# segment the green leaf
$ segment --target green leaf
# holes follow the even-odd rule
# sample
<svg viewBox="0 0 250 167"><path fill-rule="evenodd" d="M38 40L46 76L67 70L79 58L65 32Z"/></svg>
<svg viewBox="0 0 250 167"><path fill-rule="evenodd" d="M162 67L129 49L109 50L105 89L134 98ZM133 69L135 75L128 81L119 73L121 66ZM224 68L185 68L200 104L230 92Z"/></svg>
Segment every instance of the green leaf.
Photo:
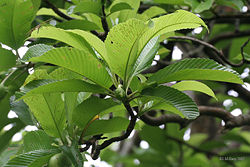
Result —
<svg viewBox="0 0 250 167"><path fill-rule="evenodd" d="M61 97L61 93L55 93L51 94L47 93L46 95L45 93L42 95L38 95L30 96L25 98L24 101L29 107L32 112L46 133L51 136L56 137L60 137L62 140L62 136L61 134L66 123L64 107L64 104Z"/></svg>
<svg viewBox="0 0 250 167"><path fill-rule="evenodd" d="M52 16L56 18L63 19L55 13L52 9L44 8L40 8L36 15L39 16L47 15L48 16ZM70 14L70 16L76 19L82 20L84 18L80 16L75 14ZM67 10L63 9L59 9L61 12L67 15Z"/></svg>
<svg viewBox="0 0 250 167"><path fill-rule="evenodd" d="M164 83L173 81L188 80L210 80L235 83L242 84L243 84L243 82L240 78L238 73L234 71L233 70L221 65L210 59L193 58L191 59L185 59L177 63L168 66L152 75L148 80L148 82L152 82L155 81L160 84L160 83Z"/></svg>
<svg viewBox="0 0 250 167"><path fill-rule="evenodd" d="M126 130L127 127L129 123L129 120L125 118L121 117L115 117L109 120L97 120L92 123L87 129L85 133L85 136L90 136L99 134L108 133L119 132L125 130ZM100 128L101 127L103 128Z"/></svg>
<svg viewBox="0 0 250 167"><path fill-rule="evenodd" d="M31 114L28 107L23 101L24 100L17 101L16 102L14 98L13 101L11 98L11 110L15 112L20 120L25 124L28 125L34 125Z"/></svg>
<svg viewBox="0 0 250 167"><path fill-rule="evenodd" d="M61 47L63 48L59 48L51 50L39 57L35 57L31 59L30 60L30 61L37 62L44 62L53 64L66 68L82 75L86 77L90 80L105 88L109 88L112 84L111 78L110 77L104 65L95 57L89 53L78 49L66 47Z"/></svg>
<svg viewBox="0 0 250 167"><path fill-rule="evenodd" d="M141 136L142 140L146 140L150 145L150 146L156 150L166 154L169 149L168 147L166 138L165 133L164 131L157 127L153 127L151 126L145 125L140 132L140 138Z"/></svg>
<svg viewBox="0 0 250 167"><path fill-rule="evenodd" d="M209 0L201 1L201 2L197 0L184 0L185 3L191 6L193 11L196 13L200 13L206 10L209 10L211 7L214 1L215 0Z"/></svg>
<svg viewBox="0 0 250 167"><path fill-rule="evenodd" d="M153 6L143 12L143 14L148 16L150 18L154 18L152 17L158 16L164 14L166 14L166 11L164 9L157 6Z"/></svg>
<svg viewBox="0 0 250 167"><path fill-rule="evenodd" d="M74 140L70 146L65 145L61 147L61 150L62 148L64 154L67 155L67 156L71 161L73 163L74 167L83 167L83 156L79 150L78 143L75 141Z"/></svg>
<svg viewBox="0 0 250 167"><path fill-rule="evenodd" d="M11 129L0 134L0 153L8 146L13 136L23 128L26 126L20 121L21 120L15 119L16 121L12 123L13 127ZM7 119L9 118L4 118Z"/></svg>
<svg viewBox="0 0 250 167"><path fill-rule="evenodd" d="M23 143L24 153L37 150L43 150L56 148L55 147L51 145L53 143L53 139L47 135L44 131L40 130L36 130L38 131L33 131L29 132L25 135L23 139Z"/></svg>
<svg viewBox="0 0 250 167"><path fill-rule="evenodd" d="M84 39L78 35L69 31L58 28L51 26L43 26L39 28L34 30L29 38L47 38L57 40L65 43L75 48L83 50L89 51L91 52L92 50L88 43L87 43L85 39Z"/></svg>
<svg viewBox="0 0 250 167"><path fill-rule="evenodd" d="M53 46L51 46L43 44L39 44L31 46L25 54L22 59L22 61L26 62L27 61L31 58L34 57L38 57L42 55L52 49L53 49Z"/></svg>
<svg viewBox="0 0 250 167"><path fill-rule="evenodd" d="M30 167L31 164L37 160L46 156L51 156L59 152L59 150L57 149L50 149L48 150L37 150L29 152L23 154L19 154L19 155L10 160L9 161L4 167Z"/></svg>
<svg viewBox="0 0 250 167"><path fill-rule="evenodd" d="M104 111L118 104L111 99L103 99L93 96L92 97L84 101L76 107L73 113L73 121L74 123L82 128L84 128L95 116Z"/></svg>
<svg viewBox="0 0 250 167"><path fill-rule="evenodd" d="M105 45L103 41L102 41L96 36L89 32L78 30L69 30L69 31L74 33L80 36L86 40L91 46L92 47L94 48L94 52L95 51L98 53L97 56L99 59L99 55L102 56L100 57L106 61L107 57L107 55Z"/></svg>
<svg viewBox="0 0 250 167"><path fill-rule="evenodd" d="M56 81L52 80L39 80L33 81L26 86L22 89L23 92L27 92L22 98L37 94L49 93L64 92L86 92L101 93L105 92L105 90L97 85L91 84L82 80L73 79L71 80Z"/></svg>
<svg viewBox="0 0 250 167"><path fill-rule="evenodd" d="M196 81L181 81L183 82L179 82L171 86L171 87L179 90L180 91L188 91L186 90L192 91L196 91L204 93L216 99L217 99L213 91L206 85L200 82Z"/></svg>
<svg viewBox="0 0 250 167"><path fill-rule="evenodd" d="M134 62L137 54L138 40L139 38L146 29L147 28L143 21L138 20L134 19L131 19L124 23L119 24L113 27L110 31L105 41L105 44L107 51L108 56L106 60L112 71L116 73L123 79L125 78L126 72L129 69L133 67L132 61L133 62Z"/></svg>
<svg viewBox="0 0 250 167"><path fill-rule="evenodd" d="M21 1L23 0L1 0L0 3L0 26L1 24L0 31L0 42L7 45L16 50L17 49L24 44L24 41L27 36L30 29L31 24L40 5L40 0L35 1L31 0Z"/></svg>
<svg viewBox="0 0 250 167"><path fill-rule="evenodd" d="M220 5L231 7L236 9L240 11L243 7L244 5L245 4L241 1L237 0L216 0L216 3Z"/></svg>
<svg viewBox="0 0 250 167"><path fill-rule="evenodd" d="M5 71L14 66L15 66L16 62L16 57L12 52L12 51L4 49L0 47L0 72L3 71Z"/></svg>
<svg viewBox="0 0 250 167"><path fill-rule="evenodd" d="M152 0L156 3L164 4L177 5L185 5L184 0Z"/></svg>
<svg viewBox="0 0 250 167"><path fill-rule="evenodd" d="M100 30L100 27L96 24L93 22L86 20L71 20L69 21L65 21L57 24L56 27L59 28L68 30L69 29L77 29L87 31L96 30Z"/></svg>
<svg viewBox="0 0 250 167"><path fill-rule="evenodd" d="M84 0L86 1L82 1L75 6L73 10L74 13L93 13L97 15L99 15L101 11L101 1L99 0Z"/></svg>
<svg viewBox="0 0 250 167"><path fill-rule="evenodd" d="M199 112L197 107L190 97L176 89L170 87L164 86L159 86L155 88L150 88L144 89L141 93L142 95L154 97L159 99L159 98L163 99L168 103L172 105L180 111L181 111L184 116L189 119L195 119L198 115L199 117Z"/></svg>
<svg viewBox="0 0 250 167"><path fill-rule="evenodd" d="M115 5L112 4L110 8L110 14L113 13L123 10L129 9L133 9L132 8L128 3L124 2L120 2L118 3L113 4Z"/></svg>

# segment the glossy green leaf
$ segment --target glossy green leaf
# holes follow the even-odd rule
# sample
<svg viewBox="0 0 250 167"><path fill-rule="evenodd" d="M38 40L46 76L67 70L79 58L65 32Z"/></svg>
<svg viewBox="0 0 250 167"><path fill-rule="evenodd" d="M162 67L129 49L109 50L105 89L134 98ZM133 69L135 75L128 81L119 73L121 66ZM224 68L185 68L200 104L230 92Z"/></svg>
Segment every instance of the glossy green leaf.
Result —
<svg viewBox="0 0 250 167"><path fill-rule="evenodd" d="M82 75L86 77L93 82L94 82L103 87L108 88L112 85L112 82L110 77L104 65L95 57L89 53L78 49L66 47L61 47L63 48L59 48L51 50L39 57L35 57L31 59L30 60L30 61L37 62L44 62L53 64L66 68Z"/></svg>
<svg viewBox="0 0 250 167"><path fill-rule="evenodd" d="M31 46L22 58L22 61L26 61L25 62L29 60L30 58L34 57L38 57L49 51L49 50L53 49L53 46L42 44L39 44Z"/></svg>
<svg viewBox="0 0 250 167"><path fill-rule="evenodd" d="M30 83L21 90L26 93L22 98L37 94L49 93L66 92L87 92L100 93L104 93L105 91L105 89L93 84L91 84L82 80L73 79L71 80L56 81L52 80L40 80L34 81Z"/></svg>
<svg viewBox="0 0 250 167"><path fill-rule="evenodd" d="M14 66L15 66L16 62L16 57L12 52L12 51L4 49L0 47L0 72L3 71L5 71Z"/></svg>
<svg viewBox="0 0 250 167"><path fill-rule="evenodd" d="M39 122L46 133L51 136L56 137L60 137L62 140L62 132L64 127L66 123L64 107L64 104L61 97L61 93L55 93L51 94L47 93L46 95L45 93L41 95L37 95L26 97L24 98L24 102L28 105L31 111Z"/></svg>
<svg viewBox="0 0 250 167"><path fill-rule="evenodd" d="M192 91L196 91L204 93L216 99L217 99L213 91L206 85L200 82L196 81L182 81L177 83L172 86L170 86L181 91L185 91L189 90Z"/></svg>
<svg viewBox="0 0 250 167"><path fill-rule="evenodd" d="M29 152L23 154L19 154L19 155L9 160L9 162L3 167L30 167L31 164L35 161L43 157L47 156L51 156L59 152L59 150L57 149L51 149L47 150L37 150Z"/></svg>
<svg viewBox="0 0 250 167"><path fill-rule="evenodd" d="M159 99L159 98L163 99L168 103L172 105L180 111L181 111L184 116L189 119L195 119L198 115L199 117L199 112L197 107L190 97L176 89L170 87L164 86L159 86L155 88L150 88L144 89L141 93L142 95L154 97Z"/></svg>
<svg viewBox="0 0 250 167"><path fill-rule="evenodd" d="M85 136L95 135L100 134L107 133L120 132L126 129L129 123L129 120L125 118L119 117L115 117L109 120L97 120L92 123L87 129L85 133ZM100 128L101 127L103 128Z"/></svg>
<svg viewBox="0 0 250 167"><path fill-rule="evenodd" d="M1 24L0 31L0 42L9 46L14 49L17 49L24 44L24 41L27 36L30 29L31 24L40 5L40 0L24 0L26 1L20 0L1 0L0 3L0 26Z"/></svg>
<svg viewBox="0 0 250 167"><path fill-rule="evenodd" d="M84 101L76 107L73 113L73 121L74 123L82 128L84 128L95 116L104 111L118 104L111 99L102 99L94 96Z"/></svg>
<svg viewBox="0 0 250 167"><path fill-rule="evenodd" d="M212 80L226 82L230 82L234 83L243 84L243 82L240 78L238 73L234 71L233 70L221 65L210 59L204 59L196 58L194 59L185 59L177 63L168 66L161 70L160 70L151 76L148 81L150 82L155 81L158 83L164 83L173 81L188 80Z"/></svg>

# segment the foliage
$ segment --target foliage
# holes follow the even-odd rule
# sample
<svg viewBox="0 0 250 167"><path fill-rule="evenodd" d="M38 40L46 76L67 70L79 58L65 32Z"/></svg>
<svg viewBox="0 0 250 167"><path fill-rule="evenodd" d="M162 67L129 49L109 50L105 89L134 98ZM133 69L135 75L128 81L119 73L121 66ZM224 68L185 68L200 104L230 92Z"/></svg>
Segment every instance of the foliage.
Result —
<svg viewBox="0 0 250 167"><path fill-rule="evenodd" d="M249 105L247 101L250 93L239 84L248 84L249 78L242 77L245 71L249 70L249 45L246 37L249 33L249 23L240 25L234 30L241 38L226 42L227 36L219 35L225 30L230 33L231 18L250 20L241 11L244 5L250 4L246 1L207 0L203 1L177 0L79 0L65 1L41 0L1 0L0 5L0 43L11 48L0 47L0 126L2 130L0 134L0 165L5 167L16 166L30 167L55 166L69 166L82 167L89 153L93 160L99 158L113 165L120 163L126 166L205 166L248 165L250 160L231 162L221 158L228 157L241 158L249 155L249 132L234 128L249 124ZM197 130L202 124L195 125L203 115L212 116L213 123L220 124L215 117L225 121L224 131L230 131L225 134L217 134L218 126L207 126L205 131ZM183 52L181 60L174 60L173 53L175 46L182 46ZM19 131L23 132L22 142L12 143L11 138ZM120 152L116 153L108 147L115 142L120 142ZM237 117L227 112L236 109L241 109L245 115ZM236 98L226 95L229 89L235 89L241 98ZM194 131L189 141L184 141L183 136L190 128ZM134 139L150 144L148 149L141 149ZM34 125L38 130L24 133L23 128L28 125ZM27 52L23 56L19 49L24 46L25 41L29 41ZM219 106L229 98L232 102L223 109ZM11 118L7 115L11 112L16 112L17 118ZM226 18L225 25L215 22L222 18ZM202 32L197 34L192 30L201 28ZM128 140L132 143L130 147L125 149ZM5 130L6 125L12 126L9 130ZM239 39L242 45L235 44ZM199 46L186 41L191 40ZM234 11L228 17L228 11ZM91 153L85 152L91 147ZM134 164L135 159L140 164ZM127 139L132 134L133 138ZM230 49L230 41L233 45ZM229 54L225 57L224 52ZM223 89L225 84L227 89Z"/></svg>

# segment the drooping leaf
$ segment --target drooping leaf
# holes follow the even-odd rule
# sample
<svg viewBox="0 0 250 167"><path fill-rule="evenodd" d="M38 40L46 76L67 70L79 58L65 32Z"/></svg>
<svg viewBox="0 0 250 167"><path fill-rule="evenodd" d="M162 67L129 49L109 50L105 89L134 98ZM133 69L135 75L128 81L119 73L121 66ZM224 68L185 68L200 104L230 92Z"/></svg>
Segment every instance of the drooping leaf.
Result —
<svg viewBox="0 0 250 167"><path fill-rule="evenodd" d="M50 144L54 143L53 142L53 139L47 135L44 131L40 130L36 130L38 131L33 131L29 132L24 136L23 141L23 148L24 153L37 150L43 150L56 148Z"/></svg>
<svg viewBox="0 0 250 167"><path fill-rule="evenodd" d="M44 8L40 8L37 13L36 15L39 16L45 15L50 16L52 16L56 18L63 19L55 13L52 9ZM78 15L74 14L73 15L71 12L70 17L76 18L74 19L78 19L80 20L84 18ZM68 11L67 13L67 10L63 9L59 9L61 12L67 15Z"/></svg>
<svg viewBox="0 0 250 167"><path fill-rule="evenodd" d="M216 97L213 91L206 85L200 82L196 81L181 81L183 82L179 82L171 86L172 87L181 91L185 91L189 90L192 91L196 91L204 93L216 99Z"/></svg>
<svg viewBox="0 0 250 167"><path fill-rule="evenodd" d="M97 15L99 15L101 11L101 0L94 0L96 1L90 0L86 0L84 1L79 1L81 2L77 4L74 8L73 12L76 13L93 13Z"/></svg>
<svg viewBox="0 0 250 167"><path fill-rule="evenodd" d="M73 47L78 49L90 51L91 52L92 50L88 43L87 43L85 39L84 39L78 35L69 31L58 28L51 26L42 26L39 28L34 30L31 35L30 38L47 38L57 40L65 43Z"/></svg>
<svg viewBox="0 0 250 167"><path fill-rule="evenodd" d="M23 128L25 127L24 123L22 123L19 119L15 119L15 122L13 122L13 127L11 129L0 134L0 153L8 146L13 136ZM7 119L9 118L4 118Z"/></svg>
<svg viewBox="0 0 250 167"><path fill-rule="evenodd" d="M78 30L69 30L69 31L74 33L80 36L86 40L94 49L98 54L99 55L100 55L102 59L106 60L107 59L107 55L105 46L104 42L100 40L97 36L94 35L89 32Z"/></svg>
<svg viewBox="0 0 250 167"><path fill-rule="evenodd" d="M9 50L4 49L0 47L0 72L3 71L7 70L12 67L15 66L16 62L16 56Z"/></svg>
<svg viewBox="0 0 250 167"><path fill-rule="evenodd" d="M14 100L16 99L11 100L10 104L11 106L11 110L15 112L20 120L25 124L28 125L34 125L30 111L28 107L23 101L24 100L16 101Z"/></svg>
<svg viewBox="0 0 250 167"><path fill-rule="evenodd" d="M128 3L123 2L119 2L117 3L113 3L110 7L110 14L113 13L117 12L118 11L129 9L133 9L132 8Z"/></svg>
<svg viewBox="0 0 250 167"><path fill-rule="evenodd" d="M31 111L41 125L45 132L49 135L54 137L58 137L62 138L61 134L66 123L64 107L64 104L61 97L61 93L50 93L45 94L45 93L41 95L37 95L26 97L24 98L24 102L28 105Z"/></svg>
<svg viewBox="0 0 250 167"><path fill-rule="evenodd" d="M193 11L196 13L200 13L206 10L209 10L211 7L214 1L215 0L209 0L201 1L201 2L197 0L184 0L185 3L191 6Z"/></svg>
<svg viewBox="0 0 250 167"><path fill-rule="evenodd" d="M40 0L32 1L34 0L27 0L23 1L19 0L1 0L0 3L0 26L1 24L0 31L0 42L1 42L9 46L14 49L17 49L24 44L24 41L27 36L30 29L31 24L40 5Z"/></svg>
<svg viewBox="0 0 250 167"><path fill-rule="evenodd" d="M67 29L65 30L72 29L77 29L87 31L96 30L100 30L100 27L93 22L86 20L72 20L63 22L57 24L56 27L63 29Z"/></svg>
<svg viewBox="0 0 250 167"><path fill-rule="evenodd" d="M155 3L165 4L176 5L185 5L184 0L154 0Z"/></svg>
<svg viewBox="0 0 250 167"><path fill-rule="evenodd" d="M171 105L172 105L180 111L181 111L184 116L189 119L195 119L198 115L199 117L199 112L197 107L190 97L185 94L181 92L176 89L170 87L164 86L159 86L155 88L150 88L144 89L141 93L142 95L156 97L154 98L159 98L163 99L168 103Z"/></svg>
<svg viewBox="0 0 250 167"><path fill-rule="evenodd" d="M53 64L69 69L86 77L93 82L103 87L108 88L111 86L112 82L110 77L104 65L95 57L89 53L82 50L77 49L73 48L64 47L51 50L47 52L43 55L39 57L35 57L31 59L30 60L30 61L37 62L44 62Z"/></svg>
<svg viewBox="0 0 250 167"><path fill-rule="evenodd" d="M105 92L105 89L93 84L91 84L82 80L73 79L71 80L56 81L52 80L39 80L33 81L23 88L22 91L26 93L22 98L29 97L27 96L38 94L48 93L65 92L86 92L101 93Z"/></svg>
<svg viewBox="0 0 250 167"><path fill-rule="evenodd" d="M85 136L95 135L99 134L108 133L119 132L125 130L126 130L127 127L129 123L129 120L125 118L119 117L115 117L109 120L97 120L92 123L87 129L85 133ZM100 128L101 127L103 128Z"/></svg>
<svg viewBox="0 0 250 167"><path fill-rule="evenodd" d="M35 161L46 156L51 156L59 152L59 150L57 149L50 149L48 150L37 150L29 152L22 154L20 154L12 159L8 160L10 161L3 167L30 167L31 164Z"/></svg>
<svg viewBox="0 0 250 167"><path fill-rule="evenodd" d="M243 83L238 74L234 71L233 70L221 65L210 59L204 59L196 58L194 59L185 59L177 63L168 66L161 70L160 70L151 76L148 81L150 82L155 81L158 83L164 83L173 81L188 80L212 80L219 81L236 83L243 84Z"/></svg>
<svg viewBox="0 0 250 167"><path fill-rule="evenodd" d="M149 16L147 17L152 18L159 15L166 14L166 11L164 9L157 6L153 6L143 12L143 14Z"/></svg>
<svg viewBox="0 0 250 167"><path fill-rule="evenodd" d="M31 58L34 57L38 57L42 55L48 51L54 48L53 47L53 46L42 44L39 44L31 46L22 58L22 61L26 62L27 61Z"/></svg>
<svg viewBox="0 0 250 167"><path fill-rule="evenodd" d="M76 107L73 113L73 121L74 123L82 128L83 128L97 115L103 111L116 105L118 104L111 99L102 99L94 96L84 101Z"/></svg>
<svg viewBox="0 0 250 167"><path fill-rule="evenodd" d="M241 1L235 0L216 0L216 3L220 5L226 6L234 8L238 10L241 10L244 5L245 4Z"/></svg>

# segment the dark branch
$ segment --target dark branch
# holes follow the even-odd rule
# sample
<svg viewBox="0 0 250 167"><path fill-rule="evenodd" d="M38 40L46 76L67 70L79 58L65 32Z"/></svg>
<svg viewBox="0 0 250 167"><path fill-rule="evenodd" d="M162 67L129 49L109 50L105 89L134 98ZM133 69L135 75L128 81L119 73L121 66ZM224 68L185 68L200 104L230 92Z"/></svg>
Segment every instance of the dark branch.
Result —
<svg viewBox="0 0 250 167"><path fill-rule="evenodd" d="M225 121L225 125L223 130L229 130L236 127L242 127L240 126L250 125L250 116L249 114L237 116L234 116L229 112L221 108L216 107L204 106L199 106L199 111L201 116L209 116L216 117ZM182 128L186 126L191 122L195 120L189 120L182 118L181 117L177 115L171 114L166 115L166 114L159 117L152 117L146 114L145 114L140 117L140 119L144 122L152 126L158 126L167 123L179 123Z"/></svg>
<svg viewBox="0 0 250 167"><path fill-rule="evenodd" d="M131 118L130 122L125 132L125 133L120 136L116 137L114 137L105 141L100 145L97 145L95 149L91 155L93 157L91 158L95 160L99 157L100 151L101 150L107 147L113 143L116 142L121 141L129 137L129 136L133 130L135 126L137 118L136 114L135 116L132 109L132 108L129 103L130 102L125 102L123 103L129 114Z"/></svg>
<svg viewBox="0 0 250 167"><path fill-rule="evenodd" d="M244 31L232 32L228 32L217 36L210 40L209 43L214 45L216 43L222 40L235 38L247 36L250 36L250 30L246 30Z"/></svg>
<svg viewBox="0 0 250 167"><path fill-rule="evenodd" d="M248 44L249 40L245 42L241 48L241 53L243 58L241 62L237 64L235 64L231 62L224 56L223 52L215 47L211 44L206 42L192 37L184 36L172 36L174 37L170 37L170 39L185 40L189 40L202 45L212 50L219 56L218 58L222 60L224 62L234 67L239 67L243 65L243 64L248 62L249 61L245 60L243 52L244 47ZM207 56L211 57L213 55L211 54L210 56L210 54Z"/></svg>
<svg viewBox="0 0 250 167"><path fill-rule="evenodd" d="M56 14L63 18L67 20L71 20L75 19L71 17L67 15L66 15L62 12L55 6L53 6L55 5L50 2L48 1L50 0L43 0Z"/></svg>

